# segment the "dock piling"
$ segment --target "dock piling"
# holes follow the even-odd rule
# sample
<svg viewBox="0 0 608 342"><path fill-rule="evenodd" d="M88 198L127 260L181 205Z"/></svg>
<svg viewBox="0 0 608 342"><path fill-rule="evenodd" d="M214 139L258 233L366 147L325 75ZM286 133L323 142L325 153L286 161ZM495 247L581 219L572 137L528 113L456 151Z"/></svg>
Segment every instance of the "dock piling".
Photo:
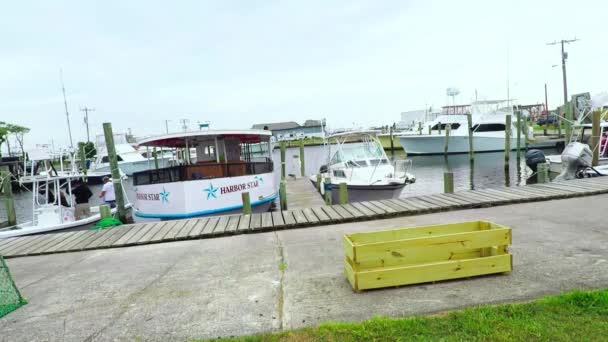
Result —
<svg viewBox="0 0 608 342"><path fill-rule="evenodd" d="M327 205L332 205L332 196L331 183L331 179L326 177L324 182L325 188L324 198L326 206Z"/></svg>
<svg viewBox="0 0 608 342"><path fill-rule="evenodd" d="M550 181L549 174L549 168L548 164L544 163L540 163L537 167L537 183L541 184L543 183L547 183Z"/></svg>
<svg viewBox="0 0 608 342"><path fill-rule="evenodd" d="M107 123L103 123L103 127L111 173L113 185L114 183L116 201L119 220L124 223L132 223L133 219L130 212L128 212L125 206L125 201L120 172L118 165L117 156L115 148L111 123L105 122Z"/></svg>
<svg viewBox="0 0 608 342"><path fill-rule="evenodd" d="M81 162L81 166L82 172L84 175L83 180L85 180L86 182L87 176L86 157L85 148L83 147L85 147L84 143L81 143L80 146L79 153L79 157Z"/></svg>
<svg viewBox="0 0 608 342"><path fill-rule="evenodd" d="M451 172L445 172L444 175L444 193L453 193L454 191L454 182L453 173Z"/></svg>
<svg viewBox="0 0 608 342"><path fill-rule="evenodd" d="M519 109L516 113L517 127L516 153L516 157L518 161L521 159L521 133L522 129L521 112Z"/></svg>
<svg viewBox="0 0 608 342"><path fill-rule="evenodd" d="M304 141L302 138L299 143L299 147L300 155L299 154L300 161L300 165L301 177L305 177L305 164L304 145Z"/></svg>
<svg viewBox="0 0 608 342"><path fill-rule="evenodd" d="M158 170L159 168L158 158L157 153L156 147L153 147L153 153L152 151L154 159L155 170Z"/></svg>
<svg viewBox="0 0 608 342"><path fill-rule="evenodd" d="M419 121L418 126L419 135L422 135L422 130L423 130L422 126L422 122L420 122Z"/></svg>
<svg viewBox="0 0 608 342"><path fill-rule="evenodd" d="M474 153L473 134L472 119L472 115L473 114L469 113L467 115L468 135L469 153L469 157L470 161L474 161Z"/></svg>
<svg viewBox="0 0 608 342"><path fill-rule="evenodd" d="M287 200L285 180L281 180L279 190L280 204L281 210L287 210Z"/></svg>
<svg viewBox="0 0 608 342"><path fill-rule="evenodd" d="M450 125L446 125L445 129L445 133L444 152L444 157L446 157L447 159L448 153L450 133L450 129L451 129Z"/></svg>
<svg viewBox="0 0 608 342"><path fill-rule="evenodd" d="M592 166L596 166L599 164L600 140L600 128L601 110L595 110L592 114L592 128L591 147L593 155L592 156Z"/></svg>
<svg viewBox="0 0 608 342"><path fill-rule="evenodd" d="M321 193L321 189L323 185L322 182L322 177L320 173L319 172L316 176L316 187L318 192Z"/></svg>
<svg viewBox="0 0 608 342"><path fill-rule="evenodd" d="M281 168L281 178L283 181L286 177L286 152L286 148L285 141L281 141L280 144L280 148Z"/></svg>
<svg viewBox="0 0 608 342"><path fill-rule="evenodd" d="M347 204L348 202L348 192L347 185L345 182L341 182L339 185L339 204Z"/></svg>
<svg viewBox="0 0 608 342"><path fill-rule="evenodd" d="M242 193L243 213L245 215L249 215L252 213L252 209L250 200L250 196L249 192L244 192Z"/></svg>
<svg viewBox="0 0 608 342"><path fill-rule="evenodd" d="M17 224L16 215L15 205L13 196L12 191L11 173L8 166L0 166L0 185L2 185L0 190L5 198L5 207L7 214L7 222L8 226L13 226Z"/></svg>
<svg viewBox="0 0 608 342"><path fill-rule="evenodd" d="M508 164L510 159L510 153L511 147L510 149L511 135L511 115L506 115L505 132L505 164Z"/></svg>
<svg viewBox="0 0 608 342"><path fill-rule="evenodd" d="M432 131L432 126L430 125L428 125L428 135L431 135Z"/></svg>
<svg viewBox="0 0 608 342"><path fill-rule="evenodd" d="M441 135L442 133L442 123L440 122L439 121L437 125L438 129L438 135Z"/></svg>
<svg viewBox="0 0 608 342"><path fill-rule="evenodd" d="M107 205L100 205L99 207L101 220L102 219L107 218L111 218L112 216L110 207Z"/></svg>
<svg viewBox="0 0 608 342"><path fill-rule="evenodd" d="M393 132L393 126L390 126L389 131L390 144L391 154L394 154L394 149Z"/></svg>

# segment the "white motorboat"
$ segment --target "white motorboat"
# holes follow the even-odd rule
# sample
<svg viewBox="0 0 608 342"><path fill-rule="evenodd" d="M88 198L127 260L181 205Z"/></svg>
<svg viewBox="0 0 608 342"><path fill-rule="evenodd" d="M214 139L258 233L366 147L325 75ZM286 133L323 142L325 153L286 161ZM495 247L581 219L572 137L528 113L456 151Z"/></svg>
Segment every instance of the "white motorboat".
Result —
<svg viewBox="0 0 608 342"><path fill-rule="evenodd" d="M132 177L136 196L134 214L139 217L167 219L174 219L236 212L242 210L242 193L249 192L252 209L256 212L267 211L278 194L272 158L271 132L263 130L205 130L170 134L142 139L138 146L177 149L177 155L182 156L174 166L135 172ZM195 153L184 153L193 149Z"/></svg>
<svg viewBox="0 0 608 342"><path fill-rule="evenodd" d="M83 228L94 224L101 219L99 206L91 206L91 215L82 219L75 219L75 203L72 197L72 181L85 176L76 170L73 154L71 156L72 169L64 170L62 165L60 170L56 170L52 165L50 155L44 151L28 151L29 160L37 164L38 173L34 173L34 168L18 180L21 184L31 188L32 200L32 221L0 229L0 239L25 235L43 233L60 230ZM113 214L117 209L111 209Z"/></svg>
<svg viewBox="0 0 608 342"><path fill-rule="evenodd" d="M326 146L328 154L328 164L321 167L320 173L324 184L326 179L330 180L327 188L331 188L333 201L337 203L339 199L338 191L340 183L346 183L348 191L349 202L384 199L397 198L405 186L415 182L415 177L410 173L412 164L410 160L390 161L377 137L377 131L360 131L343 132L331 135L326 138ZM313 175L310 179L316 187L317 175ZM321 189L325 190L325 184Z"/></svg>
<svg viewBox="0 0 608 342"><path fill-rule="evenodd" d="M604 121L600 123L600 135L601 137L600 142L599 161L599 165L608 165L608 150L606 140L606 136L608 136L608 122ZM583 124L577 124L573 126L575 132L579 132L571 138L570 142L578 142L589 145L591 137L592 124L588 123ZM546 156L546 159L549 164L549 171L556 173L561 173L563 170L562 154L555 155Z"/></svg>
<svg viewBox="0 0 608 342"><path fill-rule="evenodd" d="M448 154L463 153L468 153L469 149L467 115L462 113L440 115L432 121L421 124L421 130L404 132L397 135L398 141L408 154L418 155L444 154L445 132L446 127L450 128L448 147ZM514 119L512 106L505 100L475 101L471 106L473 137L473 144L475 152L486 152L505 151L505 138L506 116L511 114ZM512 124L510 137L512 150L516 148L516 120L512 120ZM431 133L427 134L429 126ZM522 135L522 139L527 138Z"/></svg>
<svg viewBox="0 0 608 342"><path fill-rule="evenodd" d="M119 133L114 135L114 143L120 171L127 176L131 176L133 173L150 169L154 167L155 163L152 157L145 158L141 152L135 149L127 140L127 134ZM91 176L96 175L102 176L110 173L110 168L107 150L104 137L103 135L98 135L96 141L96 149L97 153L95 161L89 167L88 172ZM171 157L164 154L157 159L160 168L170 166Z"/></svg>

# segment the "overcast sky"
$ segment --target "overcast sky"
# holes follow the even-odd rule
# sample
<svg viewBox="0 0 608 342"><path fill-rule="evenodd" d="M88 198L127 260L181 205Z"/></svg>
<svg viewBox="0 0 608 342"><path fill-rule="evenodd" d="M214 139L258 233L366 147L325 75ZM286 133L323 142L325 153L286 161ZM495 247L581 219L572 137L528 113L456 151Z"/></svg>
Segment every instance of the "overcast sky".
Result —
<svg viewBox="0 0 608 342"><path fill-rule="evenodd" d="M562 103L561 67L551 67L560 63L559 46L546 46L549 41L577 37L583 40L569 45L568 80L570 94L587 91L594 93L605 91L608 78L608 48L605 21L608 5L605 1L486 1L244 1L5 1L0 16L0 120L21 124L33 129L25 142L68 144L67 129L59 75L62 67L74 141L86 140L81 106L95 107L90 119L92 135L101 133L101 122L112 121L115 131L131 130L138 136L163 133L166 118L172 131L179 130L179 120L210 121L213 128L249 128L253 123L326 118L332 128L388 124L399 120L399 112L446 104L446 87L457 87L461 92L457 102L468 103L474 98L475 88L484 98L505 98L507 93L507 72L509 68L511 97L524 104L544 101L543 84L548 83L550 108Z"/></svg>

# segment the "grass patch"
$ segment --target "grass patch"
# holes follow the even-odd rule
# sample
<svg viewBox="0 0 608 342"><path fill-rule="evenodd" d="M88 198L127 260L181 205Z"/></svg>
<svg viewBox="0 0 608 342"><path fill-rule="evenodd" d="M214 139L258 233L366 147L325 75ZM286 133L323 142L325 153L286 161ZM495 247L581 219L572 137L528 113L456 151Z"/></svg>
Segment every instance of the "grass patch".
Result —
<svg viewBox="0 0 608 342"><path fill-rule="evenodd" d="M430 316L399 318L376 317L359 323L343 323L329 322L313 327L273 334L266 334L230 339L224 339L220 341L295 341L299 342L310 341L423 341L430 340L453 341L547 341L598 340L608 336L608 289L597 291L575 291L560 295L542 298L528 303L477 307Z"/></svg>

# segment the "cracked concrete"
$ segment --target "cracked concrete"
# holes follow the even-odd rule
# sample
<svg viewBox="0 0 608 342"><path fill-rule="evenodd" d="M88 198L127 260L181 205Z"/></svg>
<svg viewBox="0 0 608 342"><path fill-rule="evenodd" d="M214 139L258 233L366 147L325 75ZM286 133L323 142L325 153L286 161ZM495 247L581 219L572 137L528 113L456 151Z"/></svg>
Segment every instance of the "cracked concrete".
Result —
<svg viewBox="0 0 608 342"><path fill-rule="evenodd" d="M0 319L0 341L145 340L163 341L250 334L301 327L329 320L352 321L367 319L375 315L398 316L429 313L482 304L525 300L577 288L608 288L608 228L604 216L608 195L416 216L229 237L104 250L11 259L7 261L17 284L31 303ZM490 276L354 293L342 273L343 254L341 244L342 235L346 233L481 219L504 224L513 228L514 271L509 275Z"/></svg>

